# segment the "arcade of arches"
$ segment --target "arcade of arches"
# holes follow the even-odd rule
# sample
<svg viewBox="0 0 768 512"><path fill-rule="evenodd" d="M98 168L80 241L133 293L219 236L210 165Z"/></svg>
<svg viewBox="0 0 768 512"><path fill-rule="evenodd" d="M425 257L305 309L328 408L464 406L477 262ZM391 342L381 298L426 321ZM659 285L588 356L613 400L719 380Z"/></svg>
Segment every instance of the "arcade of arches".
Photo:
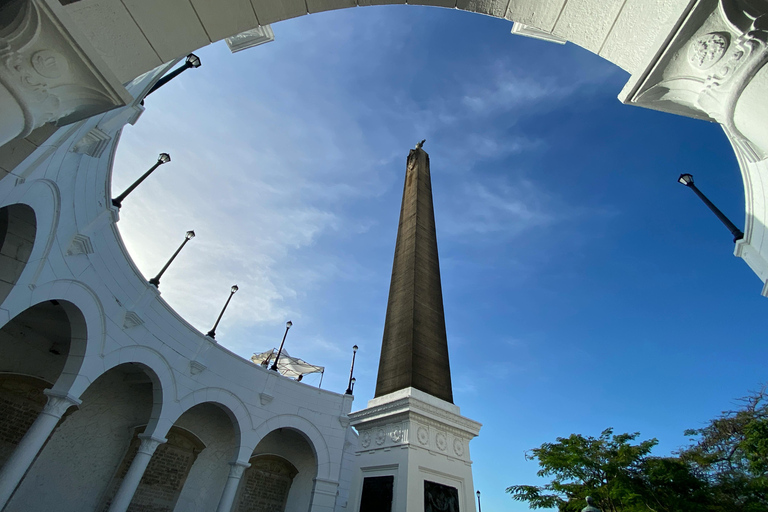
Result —
<svg viewBox="0 0 768 512"><path fill-rule="evenodd" d="M204 511L307 510L325 512L346 510L354 475L357 434L349 426L352 397L316 389L274 374L228 352L181 319L135 268L115 226L120 216L108 199L112 159L123 125L136 123L144 110L142 100L154 83L186 54L212 42L287 19L324 10L392 3L388 0L174 0L151 2L120 0L11 0L0 7L0 324L0 511ZM768 182L762 178L768 170L768 4L759 0L423 0L422 4L461 9L515 21L517 33L573 42L627 70L632 76L619 97L623 102L721 124L735 151L742 172L746 201L744 235L734 249L756 274L768 296Z"/></svg>

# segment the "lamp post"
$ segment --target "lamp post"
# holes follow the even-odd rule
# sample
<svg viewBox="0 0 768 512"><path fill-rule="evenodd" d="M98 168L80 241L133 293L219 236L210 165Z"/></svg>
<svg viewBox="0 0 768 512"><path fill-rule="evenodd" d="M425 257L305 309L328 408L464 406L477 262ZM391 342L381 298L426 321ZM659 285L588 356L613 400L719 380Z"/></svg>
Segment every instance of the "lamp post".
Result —
<svg viewBox="0 0 768 512"><path fill-rule="evenodd" d="M350 372L348 388L344 394L351 395L352 393L353 375L355 360L356 353L358 349L358 345L354 345L353 348L353 355Z"/></svg>
<svg viewBox="0 0 768 512"><path fill-rule="evenodd" d="M186 232L184 241L182 243L165 265L157 275L153 278L148 282L158 288L159 288L160 279L164 273L180 252L183 248L185 244L195 237L195 232L191 230Z"/></svg>
<svg viewBox="0 0 768 512"><path fill-rule="evenodd" d="M186 58L184 65L167 74L158 80L145 96L148 96L173 79L188 69L193 68L197 68L201 66L200 58L193 54L189 54Z"/></svg>
<svg viewBox="0 0 768 512"><path fill-rule="evenodd" d="M734 238L734 242L741 240L744 236L743 232L732 223L694 184L693 176L690 174L681 174L678 180L678 182L693 190L697 196L701 199L718 218L730 231Z"/></svg>
<svg viewBox="0 0 768 512"><path fill-rule="evenodd" d="M233 285L231 288L231 292L224 306L213 327L206 335L207 336L215 339L215 332L217 327L233 296L239 289L237 285Z"/></svg>
<svg viewBox="0 0 768 512"><path fill-rule="evenodd" d="M167 163L171 161L170 155L167 153L161 153L156 163L122 193L117 197L111 200L113 206L120 208L123 200L158 167L163 164Z"/></svg>
<svg viewBox="0 0 768 512"><path fill-rule="evenodd" d="M478 512L481 512L480 496L481 494L479 490L476 492L478 503Z"/></svg>
<svg viewBox="0 0 768 512"><path fill-rule="evenodd" d="M356 384L356 378L353 377L350 382L350 393L348 394L352 394L354 390L355 382Z"/></svg>
<svg viewBox="0 0 768 512"><path fill-rule="evenodd" d="M278 363L284 344L288 331L292 325L292 321L286 321L286 329L280 346L275 360L273 364L269 370L278 371Z"/></svg>

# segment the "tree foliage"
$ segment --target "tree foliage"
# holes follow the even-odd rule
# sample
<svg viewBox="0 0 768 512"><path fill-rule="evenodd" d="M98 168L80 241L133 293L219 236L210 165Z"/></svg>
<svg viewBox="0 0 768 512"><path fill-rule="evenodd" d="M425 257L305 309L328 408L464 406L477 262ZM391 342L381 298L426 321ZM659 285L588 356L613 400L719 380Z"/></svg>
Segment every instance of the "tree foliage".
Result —
<svg viewBox="0 0 768 512"><path fill-rule="evenodd" d="M649 454L657 443L656 439L637 441L639 433L614 434L613 429L607 429L597 438L575 434L535 448L526 454L527 460L538 460L540 476L552 479L545 486L513 485L506 490L515 500L528 502L531 508L555 508L562 512L577 512L584 508L586 495L592 496L602 512L763 512L768 511L768 395L764 389L743 399L741 409L725 412L702 428L686 431L693 443L672 457L654 457Z"/></svg>

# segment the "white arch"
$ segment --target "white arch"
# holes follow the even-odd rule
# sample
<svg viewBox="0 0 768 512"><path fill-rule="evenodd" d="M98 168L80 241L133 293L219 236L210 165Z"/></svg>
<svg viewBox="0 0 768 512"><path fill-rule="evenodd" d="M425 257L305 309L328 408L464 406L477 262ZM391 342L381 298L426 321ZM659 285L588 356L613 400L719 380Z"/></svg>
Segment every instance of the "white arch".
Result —
<svg viewBox="0 0 768 512"><path fill-rule="evenodd" d="M125 347L89 361L95 363L84 366L81 372L82 377L71 390L71 394L78 397L84 392L88 385L112 369L123 364L137 364L143 368L152 381L153 387L153 405L147 427L146 432L152 434L164 420L163 415L168 415L169 404L175 403L176 393L176 384L174 375L170 365L160 353L149 347L138 345Z"/></svg>
<svg viewBox="0 0 768 512"><path fill-rule="evenodd" d="M85 362L90 359L98 358L98 352L105 336L104 313L100 302L94 292L80 282L69 280L55 280L32 290L27 301L8 301L8 318L0 323L0 329L9 321L35 305L52 300L58 300L66 312L71 325L70 348L64 368L53 388L63 393L75 393L78 397L90 382L81 371Z"/></svg>
<svg viewBox="0 0 768 512"><path fill-rule="evenodd" d="M254 429L254 447L269 433L281 428L287 428L295 430L304 436L314 451L318 466L316 478L319 479L332 480L331 471L331 462L330 453L324 437L317 427L306 419L296 415L290 415L287 414L274 416L266 420Z"/></svg>
<svg viewBox="0 0 768 512"><path fill-rule="evenodd" d="M238 453L236 460L240 460L240 455L244 450L243 443L244 433L252 430L253 424L249 411L240 398L230 391L219 387L205 387L192 392L180 399L178 407L175 412L168 420L168 429L177 421L180 416L197 405L205 403L210 403L218 406L229 416L235 430L236 442Z"/></svg>
<svg viewBox="0 0 768 512"><path fill-rule="evenodd" d="M49 179L40 179L11 188L5 196L0 201L0 207L11 206L15 204L21 204L31 207L34 213L36 224L35 240L28 260L13 289L3 303L2 308L8 311L10 302L27 300L23 295L29 295L29 284L34 286L54 243L58 226L61 201L59 186ZM0 324L4 324L13 316L9 310L10 317L0 318ZM24 284L28 286L19 286Z"/></svg>

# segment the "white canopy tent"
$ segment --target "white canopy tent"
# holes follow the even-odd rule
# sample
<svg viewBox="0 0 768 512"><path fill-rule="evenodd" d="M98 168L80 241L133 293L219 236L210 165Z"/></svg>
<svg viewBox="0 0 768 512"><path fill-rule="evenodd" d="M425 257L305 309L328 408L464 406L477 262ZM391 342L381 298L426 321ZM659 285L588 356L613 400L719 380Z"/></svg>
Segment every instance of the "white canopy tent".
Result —
<svg viewBox="0 0 768 512"><path fill-rule="evenodd" d="M298 380L306 374L321 373L321 377L320 386L322 383L322 377L324 374L324 367L310 364L301 359L289 355L287 351L283 349L278 360L277 369L280 374L284 376L294 378ZM277 349L274 348L268 351L260 353L255 353L251 358L252 362L267 368L271 367L277 355Z"/></svg>

